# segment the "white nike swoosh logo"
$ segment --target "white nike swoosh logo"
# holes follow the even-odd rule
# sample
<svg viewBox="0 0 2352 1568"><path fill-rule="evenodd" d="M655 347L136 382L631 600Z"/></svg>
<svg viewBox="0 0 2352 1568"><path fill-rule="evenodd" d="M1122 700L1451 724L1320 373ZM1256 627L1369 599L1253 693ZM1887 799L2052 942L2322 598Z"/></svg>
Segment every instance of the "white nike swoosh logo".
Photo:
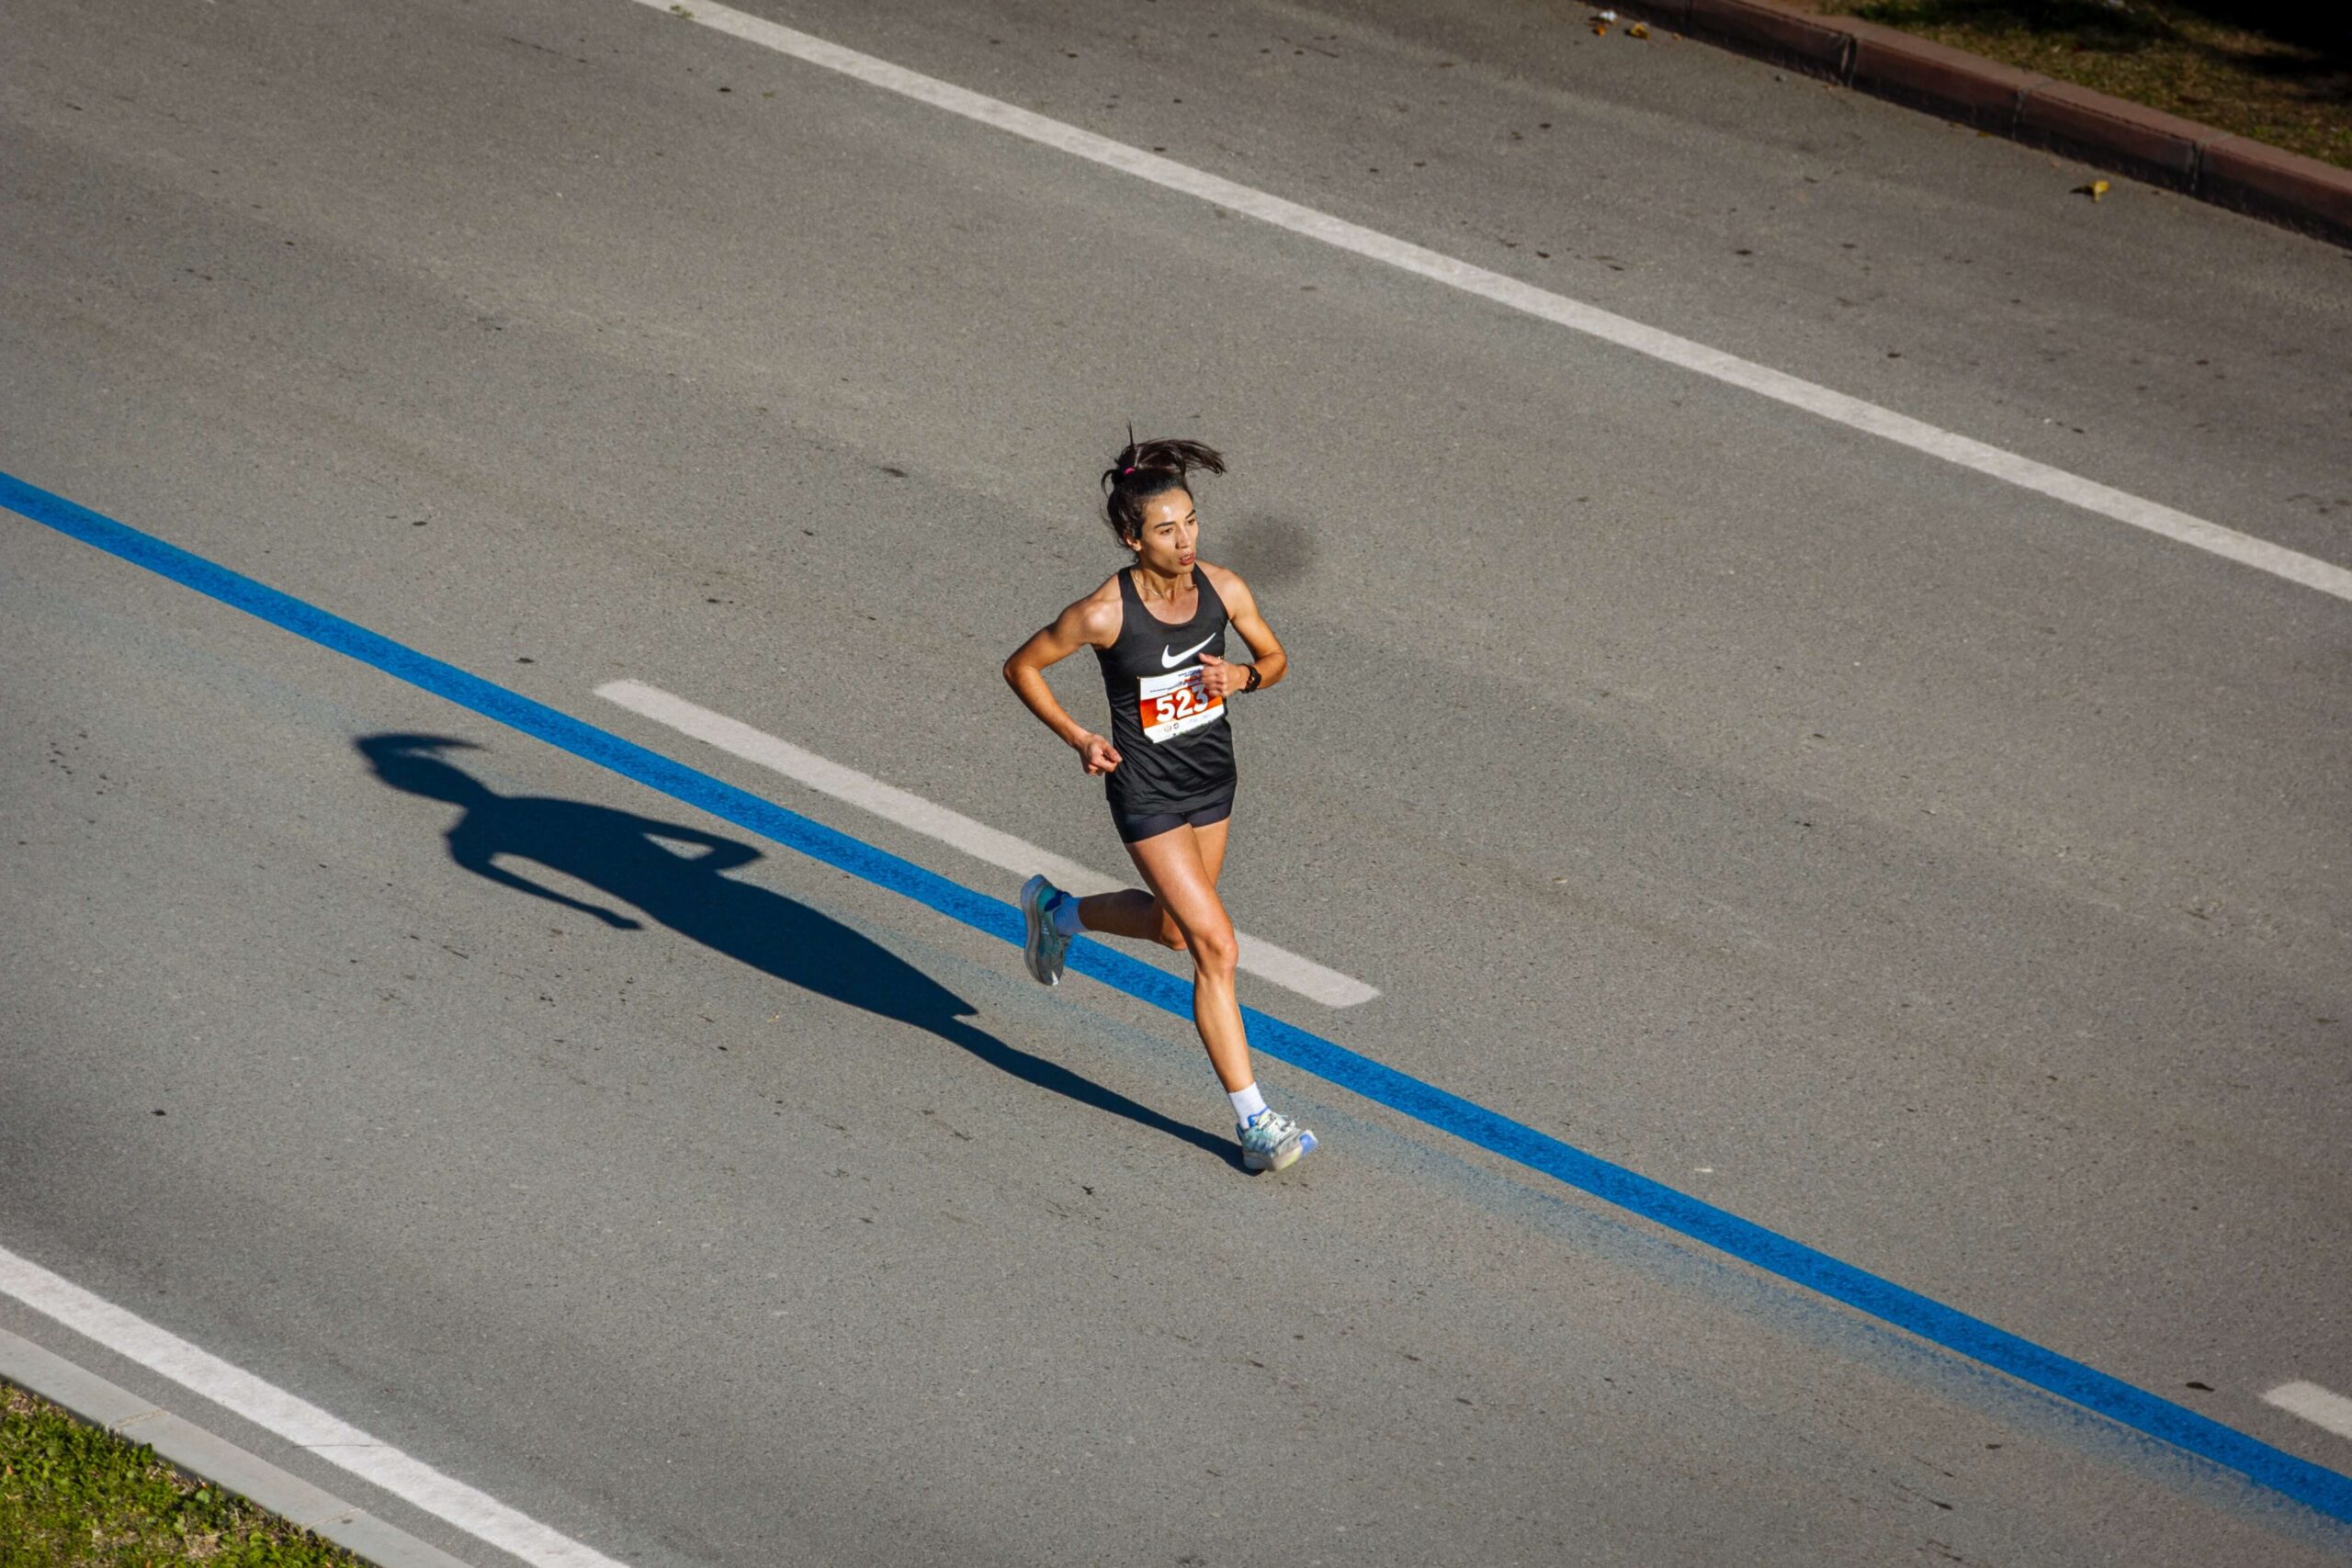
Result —
<svg viewBox="0 0 2352 1568"><path fill-rule="evenodd" d="M1170 654L1163 648L1163 669L1172 669L1193 655L1206 648L1209 642L1215 640L1216 633L1209 637L1179 653Z"/></svg>

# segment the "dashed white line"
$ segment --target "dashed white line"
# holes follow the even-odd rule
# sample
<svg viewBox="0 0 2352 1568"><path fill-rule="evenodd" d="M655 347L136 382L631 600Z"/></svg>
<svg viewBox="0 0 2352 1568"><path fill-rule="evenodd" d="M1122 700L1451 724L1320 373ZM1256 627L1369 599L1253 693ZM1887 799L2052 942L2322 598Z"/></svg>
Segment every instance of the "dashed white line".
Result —
<svg viewBox="0 0 2352 1568"><path fill-rule="evenodd" d="M2352 1399L2310 1382L2295 1381L2276 1387L2262 1394L2263 1401L2297 1416L2340 1437L2352 1440Z"/></svg>
<svg viewBox="0 0 2352 1568"><path fill-rule="evenodd" d="M2352 571L2125 491L1994 446L1543 288L820 39L708 0L637 0L640 4L786 55L1413 274L2023 488L2351 603Z"/></svg>
<svg viewBox="0 0 2352 1568"><path fill-rule="evenodd" d="M625 1568L622 1563L548 1527L289 1393L219 1358L6 1248L0 1248L0 1291L110 1350L130 1359L491 1545L539 1568Z"/></svg>
<svg viewBox="0 0 2352 1568"><path fill-rule="evenodd" d="M1039 872L1059 886L1082 895L1134 886L1132 879L1114 878L682 697L634 680L620 680L594 688L597 695L696 739L958 850L968 856L1022 877ZM1370 985L1247 933L1240 933L1240 968L1324 1005L1340 1009L1370 1000L1381 993Z"/></svg>

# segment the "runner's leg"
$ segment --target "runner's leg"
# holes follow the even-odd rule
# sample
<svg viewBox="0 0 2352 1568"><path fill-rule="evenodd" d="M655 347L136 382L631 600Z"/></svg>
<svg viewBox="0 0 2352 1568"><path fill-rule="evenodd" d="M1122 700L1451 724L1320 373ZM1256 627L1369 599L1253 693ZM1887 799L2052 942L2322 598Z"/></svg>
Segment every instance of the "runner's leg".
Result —
<svg viewBox="0 0 2352 1568"><path fill-rule="evenodd" d="M1131 889L1087 897L1079 901L1079 918L1087 931L1159 942L1180 952L1186 946L1181 925L1151 892ZM1193 830L1208 883L1213 889L1220 877L1227 849L1230 817Z"/></svg>
<svg viewBox="0 0 2352 1568"><path fill-rule="evenodd" d="M1195 963L1194 1021L1219 1078L1229 1094L1248 1088L1255 1080L1234 982L1238 951L1233 926L1216 891L1213 869L1204 862L1204 831L1185 826L1126 846L1163 911L1172 918ZM1221 869L1225 835L1220 823L1206 831L1215 834L1217 867Z"/></svg>
<svg viewBox="0 0 2352 1568"><path fill-rule="evenodd" d="M1166 918L1155 895L1141 889L1128 889L1116 892L1088 896L1079 901L1079 918L1087 931L1159 942L1182 951L1184 944L1180 928Z"/></svg>
<svg viewBox="0 0 2352 1568"><path fill-rule="evenodd" d="M1213 889L1218 883L1227 852L1231 818L1227 816L1209 825L1193 829L1199 856L1206 877Z"/></svg>
<svg viewBox="0 0 2352 1568"><path fill-rule="evenodd" d="M1193 829L1192 833L1205 880L1213 894L1218 883L1227 849L1230 817L1210 825ZM1167 908L1155 899L1155 908L1161 922L1160 940L1170 947L1182 951L1186 945L1182 925Z"/></svg>

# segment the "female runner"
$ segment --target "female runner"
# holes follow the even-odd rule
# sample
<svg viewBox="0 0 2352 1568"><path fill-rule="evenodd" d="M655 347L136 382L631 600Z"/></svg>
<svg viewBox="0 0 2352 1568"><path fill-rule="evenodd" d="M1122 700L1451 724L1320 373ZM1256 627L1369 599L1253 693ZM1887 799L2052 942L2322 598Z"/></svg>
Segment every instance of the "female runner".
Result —
<svg viewBox="0 0 2352 1568"><path fill-rule="evenodd" d="M1004 677L1033 713L1078 753L1088 774L1104 776L1114 823L1148 887L1076 898L1035 875L1022 889L1027 966L1041 983L1057 985L1069 941L1081 930L1163 943L1193 955L1195 1025L1234 1109L1247 1169L1282 1169L1316 1147L1316 1135L1267 1106L1257 1087L1236 991L1238 938L1216 889L1226 851L1236 779L1227 700L1278 683L1287 659L1239 575L1196 558L1199 525L1186 477L1193 469L1223 474L1219 454L1193 441L1131 441L1102 477L1108 523L1136 560L1030 638L1006 660ZM1111 738L1088 731L1061 707L1041 672L1085 646L1096 650L1111 708ZM1238 631L1255 663L1233 664L1224 658L1227 623Z"/></svg>

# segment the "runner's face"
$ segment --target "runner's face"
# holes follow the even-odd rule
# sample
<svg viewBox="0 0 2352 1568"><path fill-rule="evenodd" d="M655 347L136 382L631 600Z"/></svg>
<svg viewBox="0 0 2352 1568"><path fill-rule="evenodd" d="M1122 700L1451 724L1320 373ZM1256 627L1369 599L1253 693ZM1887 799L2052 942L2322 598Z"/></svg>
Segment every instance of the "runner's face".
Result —
<svg viewBox="0 0 2352 1568"><path fill-rule="evenodd" d="M1174 576L1190 570L1194 563L1199 529L1193 500L1187 491L1178 487L1157 494L1143 503L1139 538L1131 544L1142 566L1160 575Z"/></svg>

